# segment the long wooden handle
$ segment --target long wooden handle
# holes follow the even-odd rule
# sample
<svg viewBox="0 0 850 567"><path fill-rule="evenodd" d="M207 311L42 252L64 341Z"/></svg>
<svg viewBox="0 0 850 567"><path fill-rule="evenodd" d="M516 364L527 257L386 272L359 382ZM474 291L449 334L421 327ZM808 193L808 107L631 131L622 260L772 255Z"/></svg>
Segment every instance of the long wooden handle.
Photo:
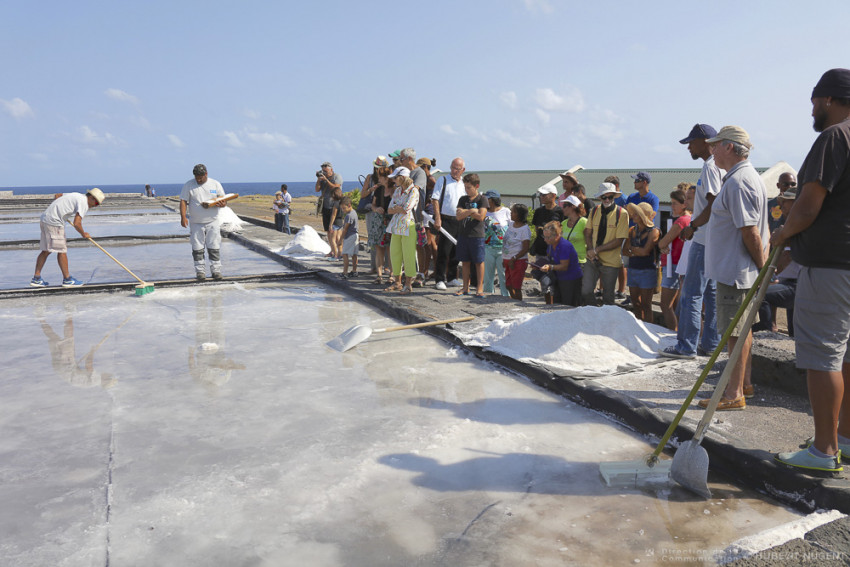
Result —
<svg viewBox="0 0 850 567"><path fill-rule="evenodd" d="M444 320L433 321L394 327L380 329L376 329L372 332L378 333L379 332L388 332L408 329L412 329L458 322L470 321L475 318L472 316L466 316L468 317L463 317Z"/></svg>
<svg viewBox="0 0 850 567"><path fill-rule="evenodd" d="M90 237L87 238L97 247L113 260L133 277L138 280L141 284L145 284L145 282L137 276L112 255L97 243Z"/></svg>

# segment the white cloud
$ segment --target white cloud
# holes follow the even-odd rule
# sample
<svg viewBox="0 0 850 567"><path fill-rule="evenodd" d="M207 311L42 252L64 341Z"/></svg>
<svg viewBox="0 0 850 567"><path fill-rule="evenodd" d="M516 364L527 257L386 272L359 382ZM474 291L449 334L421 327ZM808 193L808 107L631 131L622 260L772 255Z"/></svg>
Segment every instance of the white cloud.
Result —
<svg viewBox="0 0 850 567"><path fill-rule="evenodd" d="M274 148L281 147L293 147L296 145L294 141L284 134L278 133L243 131L242 133L244 138L258 145Z"/></svg>
<svg viewBox="0 0 850 567"><path fill-rule="evenodd" d="M547 111L581 112L585 107L582 93L577 88L569 87L563 95L558 94L552 88L541 88L536 90L535 100L540 107Z"/></svg>
<svg viewBox="0 0 850 567"><path fill-rule="evenodd" d="M120 143L120 140L108 132L101 134L98 133L85 124L78 129L79 136L79 140L84 143L95 144L109 144L116 145Z"/></svg>
<svg viewBox="0 0 850 567"><path fill-rule="evenodd" d="M151 130L152 128L151 124L149 120L143 116L134 116L129 119L130 123L140 127L147 130Z"/></svg>
<svg viewBox="0 0 850 567"><path fill-rule="evenodd" d="M34 114L28 103L19 98L14 98L11 100L6 100L0 99L0 106L15 119L20 119L33 116Z"/></svg>
<svg viewBox="0 0 850 567"><path fill-rule="evenodd" d="M535 110L535 113L542 124L547 125L550 123L551 118L550 114L539 108Z"/></svg>
<svg viewBox="0 0 850 567"><path fill-rule="evenodd" d="M495 139L506 143L514 147L528 148L532 147L532 143L530 141L524 140L512 134L498 128L494 133Z"/></svg>
<svg viewBox="0 0 850 567"><path fill-rule="evenodd" d="M260 118L260 113L254 110L245 108L243 111L244 116L250 119L255 120Z"/></svg>
<svg viewBox="0 0 850 567"><path fill-rule="evenodd" d="M232 148L242 148L246 146L239 138L236 132L230 131L225 131L221 134L225 139L227 144Z"/></svg>
<svg viewBox="0 0 850 567"><path fill-rule="evenodd" d="M518 102L518 98L516 93L512 91L502 92L500 96L500 101L507 107L511 109L516 109Z"/></svg>
<svg viewBox="0 0 850 567"><path fill-rule="evenodd" d="M440 130L445 133L451 135L459 135L459 133L453 129L450 125L446 124L440 126Z"/></svg>
<svg viewBox="0 0 850 567"><path fill-rule="evenodd" d="M523 0L523 4L527 10L533 13L537 13L538 12L547 14L554 12L554 8L549 0Z"/></svg>
<svg viewBox="0 0 850 567"><path fill-rule="evenodd" d="M139 102L138 98L123 91L119 89L110 88L103 92L108 97L118 101L131 103L135 105Z"/></svg>
<svg viewBox="0 0 850 567"><path fill-rule="evenodd" d="M167 138L172 145L177 148L183 148L185 147L185 143L177 136L173 134L169 134L168 133Z"/></svg>
<svg viewBox="0 0 850 567"><path fill-rule="evenodd" d="M490 142L490 137L486 133L482 132L471 126L465 126L464 131L471 137L479 140L483 142Z"/></svg>

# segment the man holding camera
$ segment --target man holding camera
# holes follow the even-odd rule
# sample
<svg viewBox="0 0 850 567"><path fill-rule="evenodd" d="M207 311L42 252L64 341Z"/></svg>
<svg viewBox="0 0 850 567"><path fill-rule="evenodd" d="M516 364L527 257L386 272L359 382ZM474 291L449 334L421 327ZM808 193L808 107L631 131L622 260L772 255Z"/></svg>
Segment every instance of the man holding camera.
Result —
<svg viewBox="0 0 850 567"><path fill-rule="evenodd" d="M323 226L326 233L330 228L330 222L333 209L332 195L334 190L342 187L343 181L342 177L333 171L333 165L329 162L324 162L321 167L321 171L316 172L317 179L315 189L316 193L321 193L322 203L322 210Z"/></svg>

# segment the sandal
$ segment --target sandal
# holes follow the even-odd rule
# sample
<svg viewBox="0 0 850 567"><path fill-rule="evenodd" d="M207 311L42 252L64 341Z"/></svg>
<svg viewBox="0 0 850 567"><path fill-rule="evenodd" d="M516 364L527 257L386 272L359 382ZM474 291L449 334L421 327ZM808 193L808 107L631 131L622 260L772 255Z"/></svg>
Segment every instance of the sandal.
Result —
<svg viewBox="0 0 850 567"><path fill-rule="evenodd" d="M474 297L478 299L483 299L487 296L483 293L477 293L473 295L475 296Z"/></svg>
<svg viewBox="0 0 850 567"><path fill-rule="evenodd" d="M460 297L466 295L468 295L468 291L458 290L460 291L455 292L454 296Z"/></svg>
<svg viewBox="0 0 850 567"><path fill-rule="evenodd" d="M387 292L401 291L403 289L401 283L397 281L393 281L390 286L389 286L382 291Z"/></svg>
<svg viewBox="0 0 850 567"><path fill-rule="evenodd" d="M384 283L383 278L381 275L378 275L375 279L373 283L378 285L382 285Z"/></svg>
<svg viewBox="0 0 850 567"><path fill-rule="evenodd" d="M408 295L412 294L412 289L410 285L405 285L400 292L400 295Z"/></svg>

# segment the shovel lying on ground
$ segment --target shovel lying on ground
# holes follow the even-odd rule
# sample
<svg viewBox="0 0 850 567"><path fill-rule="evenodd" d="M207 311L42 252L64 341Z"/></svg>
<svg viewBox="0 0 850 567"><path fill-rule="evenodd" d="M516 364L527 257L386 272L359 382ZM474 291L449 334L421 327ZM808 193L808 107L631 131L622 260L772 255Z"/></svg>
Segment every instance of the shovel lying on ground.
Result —
<svg viewBox="0 0 850 567"><path fill-rule="evenodd" d="M660 460L659 457L712 368L730 338L735 326L755 293L764 281L767 271L774 268L778 255L779 247L772 252L768 263L761 270L753 286L748 293L729 327L724 333L685 400L654 451L640 460L600 463L600 474L608 486L636 486L646 483L660 482L669 480L673 460ZM685 488L698 487L700 483L687 480L693 478L693 473L681 473L681 478L690 485L680 482ZM706 478L708 461L706 452L705 462ZM705 485L707 491L707 483L703 481ZM743 344L742 340L737 344Z"/></svg>
<svg viewBox="0 0 850 567"><path fill-rule="evenodd" d="M693 439L681 444L674 455L670 469L671 478L687 489L707 499L712 496L707 481L709 458L706 449L701 447L701 443L712 420L713 416L728 383L732 372L741 354L745 341L738 340L731 353L707 407L697 426ZM753 303L754 307L748 314L741 332L741 337L746 336L752 326L758 309L764 299L768 287L772 278L781 248L775 248L771 255L769 263L763 267L756 281L746 296L731 325L732 329L737 324L743 312L752 300L754 293L758 292Z"/></svg>
<svg viewBox="0 0 850 567"><path fill-rule="evenodd" d="M365 325L355 325L344 332L327 343L327 345L341 352L344 352L356 346L367 339L374 333L388 332L434 326L451 323L468 321L475 318L472 316L463 317L444 320L432 321L401 326L375 329Z"/></svg>

